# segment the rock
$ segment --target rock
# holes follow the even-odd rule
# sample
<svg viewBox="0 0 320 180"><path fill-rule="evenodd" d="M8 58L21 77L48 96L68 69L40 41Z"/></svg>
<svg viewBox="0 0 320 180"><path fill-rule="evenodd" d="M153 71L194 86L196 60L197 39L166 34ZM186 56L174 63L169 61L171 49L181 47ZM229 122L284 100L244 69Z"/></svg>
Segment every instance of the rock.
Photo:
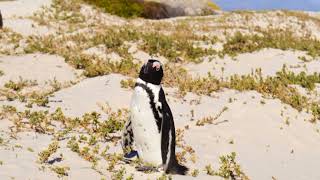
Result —
<svg viewBox="0 0 320 180"><path fill-rule="evenodd" d="M213 13L211 14L214 14L214 9L212 9L212 2L208 0L152 0L153 1L167 5L167 7L166 9L168 13L169 17L181 16L186 15L201 15L206 12L207 15L209 11ZM146 1L150 1L150 0L146 0Z"/></svg>
<svg viewBox="0 0 320 180"><path fill-rule="evenodd" d="M171 6L171 4L167 4L166 2L153 0L134 0L134 1L139 3L143 6L143 10L142 17L146 18L147 19L163 19L172 17L181 16L185 15L184 9L181 8L176 6Z"/></svg>
<svg viewBox="0 0 320 180"><path fill-rule="evenodd" d="M145 18L152 19L160 19L169 18L170 16L168 11L166 10L168 9L167 5L162 4L157 2L145 2L143 3L144 7L143 14L141 15Z"/></svg>

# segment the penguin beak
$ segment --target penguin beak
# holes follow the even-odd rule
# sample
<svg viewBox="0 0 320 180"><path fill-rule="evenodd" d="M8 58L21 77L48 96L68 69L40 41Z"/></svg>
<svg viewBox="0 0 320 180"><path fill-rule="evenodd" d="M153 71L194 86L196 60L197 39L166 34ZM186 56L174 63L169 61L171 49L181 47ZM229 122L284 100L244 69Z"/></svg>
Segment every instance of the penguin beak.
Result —
<svg viewBox="0 0 320 180"><path fill-rule="evenodd" d="M154 62L152 66L154 68L156 68L156 71L159 71L161 67L161 66L160 62Z"/></svg>

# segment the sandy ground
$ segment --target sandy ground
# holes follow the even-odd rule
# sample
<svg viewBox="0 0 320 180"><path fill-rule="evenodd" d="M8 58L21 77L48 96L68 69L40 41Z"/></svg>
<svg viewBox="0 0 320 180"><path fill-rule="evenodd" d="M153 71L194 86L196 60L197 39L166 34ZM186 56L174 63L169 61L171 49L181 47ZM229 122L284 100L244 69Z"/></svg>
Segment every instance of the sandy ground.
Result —
<svg viewBox="0 0 320 180"><path fill-rule="evenodd" d="M2 13L3 19L4 27L8 27L14 31L26 36L28 35L37 34L47 34L51 32L53 32L46 27L42 26L40 26L36 23L28 18L28 17L33 15L36 11L40 9L41 7L48 6L51 4L51 0L21 0L17 1L6 1L0 2L0 9Z"/></svg>
<svg viewBox="0 0 320 180"><path fill-rule="evenodd" d="M205 59L203 63L197 64L191 63L186 65L185 68L195 77L199 76L201 77L206 76L210 73L217 77L223 78L227 78L231 76L236 74L241 75L245 75L250 74L260 68L263 76L274 76L277 72L281 71L284 66L290 70L290 71L298 73L304 71L308 73L308 74L312 74L319 71L320 67L320 63L317 59L307 62L302 61L299 57L306 57L309 59L313 59L305 54L307 53L296 51L284 51L276 49L264 49L257 52L241 54L235 57L213 58L209 58Z"/></svg>
<svg viewBox="0 0 320 180"><path fill-rule="evenodd" d="M264 97L255 91L242 92L226 89L216 92L211 96L202 96L191 93L182 98L177 97L177 89L164 87L171 108L173 113L177 129L184 129L184 142L195 150L196 162L189 161L190 157L187 155L187 166L192 170L198 168L200 172L198 177L174 175L172 179L222 179L206 175L204 169L206 165L211 164L217 170L219 166L219 156L237 152L237 162L241 165L242 169L251 179L268 180L272 179L311 180L320 179L318 168L320 164L320 127L319 123L312 124L308 122L312 116L308 113L298 111L276 99ZM79 117L88 112L96 111L102 114L104 120L107 116L100 108L100 104L107 104L114 110L129 107L132 90L121 88L120 81L129 78L118 74L111 74L103 76L84 79L72 86L60 90L50 95L48 107L36 107L32 110L42 109L52 112L60 106L66 115L73 117ZM249 74L256 69L261 68L263 76L272 76L285 65L293 72L307 71L307 73L320 72L320 66L319 59L308 62L301 61L298 56L306 56L304 52L285 51L273 49L265 49L258 52L241 54L234 58L208 58L200 64L186 64L185 68L194 76L206 76L208 72L218 77L226 78L236 74L242 75ZM53 139L53 135L45 135L33 132L19 132L16 138L11 137L10 127L14 124L10 121L3 118L0 122L0 136L5 142L0 148L0 179L61 179L46 166L43 170L41 164L37 163L38 153L47 147ZM61 83L80 80L79 76L81 72L72 68L61 56L36 53L16 56L0 55L0 69L5 73L0 78L0 87L10 80L16 81L21 77L28 80L36 80L42 87L54 79ZM32 26L33 22L27 17L44 5L49 5L51 0L24 0L0 2L0 8L4 16L5 26L25 36L36 34L41 35L51 31L45 27ZM70 167L69 175L62 179L111 179L111 173L106 170L106 162L102 160L98 162L97 170L93 170L90 163L71 151L67 146L68 139L61 140L58 152L51 156L51 160L63 154L63 160L53 164ZM156 179L161 173L146 174L135 171L134 167L123 164L127 171L127 177L133 172L135 179ZM201 126L196 126L196 120L211 116L216 116L224 107L228 108L212 124ZM136 61L144 62L146 58L151 57L148 53L138 50L134 46L128 50ZM110 58L115 59L116 54L104 56L105 48L93 47L83 53L100 55L106 59ZM298 86L300 92L311 98L320 100L320 85L318 85L312 95L304 89ZM0 105L14 105L20 110L26 109L25 104L18 101L11 102L3 100ZM121 153L121 148L119 143L110 148L110 152ZM104 148L109 143L99 143Z"/></svg>
<svg viewBox="0 0 320 180"><path fill-rule="evenodd" d="M34 80L40 85L44 85L55 80L62 83L71 81L75 81L80 74L80 72L75 70L69 65L65 63L64 59L60 57L55 55L37 54L27 54L29 55L15 56L6 56L0 57L0 68L4 73L4 75L0 77L0 87L10 80L17 82L21 78L25 80Z"/></svg>
<svg viewBox="0 0 320 180"><path fill-rule="evenodd" d="M198 96L190 93L183 99L178 99L173 96L175 89L164 89L169 93L168 100L173 112L177 128L183 129L185 125L189 125L184 138L187 144L193 147L196 153L197 161L194 165L192 162L186 163L189 167L202 169L209 164L213 164L214 168L218 166L218 156L233 152L237 152L238 161L242 166L247 175L253 179L269 179L273 177L280 179L319 179L320 175L316 173L320 160L317 155L320 149L320 134L316 131L320 126L306 122L311 116L307 114L300 113L277 100L263 98L259 93L253 92L240 93L232 90L224 90L214 94L215 98L204 96ZM102 77L88 79L72 87L56 93L52 99L63 101L49 104L53 109L58 106L64 108L66 115L77 116L95 110L99 110L97 103L107 102L113 108L128 108L131 92L120 88L120 81L123 77L115 74ZM17 140L10 141L9 147L1 149L0 158L5 163L2 167L3 171L0 176L4 177L13 176L18 179L31 178L41 179L45 177L55 179L54 173L38 172L36 161L38 152L47 146L51 136L31 133L20 133ZM90 165L66 148L62 146L58 153L63 153L66 158L59 165L67 165L71 167L69 179L89 177L96 178L100 177L94 170L90 169ZM217 115L225 106L229 108L212 125L196 126L190 112L194 110L194 119ZM17 176L13 173L25 168L29 170L22 176ZM198 178L204 179L209 178L202 173ZM27 147L32 147L35 152L28 152ZM182 176L174 176L174 179L186 179ZM230 103L228 98L235 98L234 102ZM289 119L290 125L285 124L285 119ZM14 148L18 144L23 148ZM149 177L142 174L143 179ZM307 163L309 168L304 169ZM117 97L112 96L117 92ZM266 104L261 104L262 99ZM284 116L280 115L283 110ZM116 149L120 150L119 144Z"/></svg>

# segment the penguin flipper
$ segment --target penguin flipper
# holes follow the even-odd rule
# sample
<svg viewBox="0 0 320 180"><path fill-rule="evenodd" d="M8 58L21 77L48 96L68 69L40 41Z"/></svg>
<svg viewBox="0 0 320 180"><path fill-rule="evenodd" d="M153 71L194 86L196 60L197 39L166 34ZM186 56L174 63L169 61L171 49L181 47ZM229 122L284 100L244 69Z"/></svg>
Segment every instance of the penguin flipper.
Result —
<svg viewBox="0 0 320 180"><path fill-rule="evenodd" d="M125 158L127 157L125 156L131 156L134 151L133 148L133 144L134 140L132 128L131 121L131 119L129 119L126 123L123 130L122 135L121 143Z"/></svg>
<svg viewBox="0 0 320 180"><path fill-rule="evenodd" d="M176 142L175 127L172 113L170 108L167 102L166 103L165 95L162 89L161 88L159 97L162 101L162 116L161 137L161 146L162 158L165 172L171 174L175 174L186 175L188 171L188 168L178 163L175 153Z"/></svg>

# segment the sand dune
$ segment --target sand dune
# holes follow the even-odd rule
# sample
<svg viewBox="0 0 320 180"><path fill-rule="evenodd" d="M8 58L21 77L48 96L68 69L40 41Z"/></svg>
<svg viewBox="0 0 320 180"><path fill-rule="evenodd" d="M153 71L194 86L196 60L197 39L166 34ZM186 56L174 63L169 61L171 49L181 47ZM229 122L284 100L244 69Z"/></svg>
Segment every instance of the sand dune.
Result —
<svg viewBox="0 0 320 180"><path fill-rule="evenodd" d="M258 34L261 29L268 28L268 24L278 27L300 27L302 20L293 15L286 17L285 12L279 11L278 19L269 19L267 24L263 23L267 15L276 18L277 11L265 12L224 13L215 16L197 17L183 17L158 21L154 21L139 19L127 20L112 16L88 5L81 4L79 9L75 10L66 4L66 10L59 14L79 12L76 16L84 19L83 21L65 18L52 19L53 25L40 25L32 17L34 12L43 11L42 6L50 6L51 0L19 0L0 2L0 8L4 18L5 29L0 31L0 41L6 42L0 44L0 97L0 179L124 179L132 175L133 179L156 179L162 176L162 172L144 173L135 170L136 164L127 164L121 160L122 152L119 141L120 131L111 132L104 137L94 131L94 124L85 125L84 114L94 112L101 114L97 121L101 124L114 120L120 122L130 104L132 89L122 84L136 77L136 69L124 60L131 60L139 66L150 57L159 59L168 66L184 68L188 74L195 78L207 77L208 72L218 79L225 79L234 75L247 75L260 68L263 77L274 76L286 66L288 71L298 73L303 71L307 74L320 73L319 56L312 57L305 51L269 48L249 53L241 53L234 57L213 55L201 57L202 61L194 63L179 57L171 59L168 55L151 53L143 43L144 39L125 39L124 45L111 34L107 36L94 39L95 35L109 27L116 29L126 26L130 29L136 28L146 34L150 31L164 33L168 38L174 32L176 37L180 36L192 38L191 33L197 34L214 39L213 35L219 35L216 43L210 43L204 48L223 49L223 44L238 28L249 34ZM224 164L219 157L236 152L236 162L249 179L280 179L315 180L320 179L318 168L320 164L320 127L318 121L310 122L314 116L309 108L312 103L319 104L320 83L313 79L314 89L303 88L300 83L287 85L295 88L300 94L306 97L306 106L299 109L269 92L262 94L254 90L237 91L236 88L222 88L207 95L198 93L191 88L182 95L176 82L163 87L174 116L178 138L177 152L182 162L190 168L190 173L186 176L173 175L172 179L224 179L221 175L209 176L204 168L210 164L217 173ZM297 38L301 33L311 33L315 38L320 34L317 14L312 14L312 17L302 16L310 26L298 30ZM41 47L30 53L23 50L29 45L30 36L47 39L53 47ZM39 162L40 155L54 141L59 143L57 150L51 154L45 162ZM40 128L45 118L52 118L48 126L48 131L42 132L31 124L40 121ZM49 115L60 108L64 114L55 119ZM19 85L18 81L37 81L32 85ZM70 129L65 124L72 124L71 119L76 118L77 125ZM181 29L187 31L190 24L195 32L180 33ZM18 40L10 38L13 32L19 34ZM79 153L75 146L70 147L71 142L79 144ZM47 34L58 33L51 40ZM18 112L11 112L9 108L16 108ZM114 67L103 71L106 65ZM64 118L69 118L70 122L63 122ZM248 28L240 27L247 22ZM10 51L1 52L9 46ZM48 93L43 97L37 97L43 93ZM198 39L202 44L209 43ZM36 92L32 96L27 92ZM243 175L237 179L246 179ZM255 26L262 28L256 31ZM126 33L120 38L126 38ZM112 123L109 128L115 128ZM123 167L126 172L120 172ZM285 22L277 24L280 20ZM56 41L62 44L56 45ZM166 78L171 79L170 74ZM235 170L229 167L229 171ZM169 44L170 40L164 41Z"/></svg>

